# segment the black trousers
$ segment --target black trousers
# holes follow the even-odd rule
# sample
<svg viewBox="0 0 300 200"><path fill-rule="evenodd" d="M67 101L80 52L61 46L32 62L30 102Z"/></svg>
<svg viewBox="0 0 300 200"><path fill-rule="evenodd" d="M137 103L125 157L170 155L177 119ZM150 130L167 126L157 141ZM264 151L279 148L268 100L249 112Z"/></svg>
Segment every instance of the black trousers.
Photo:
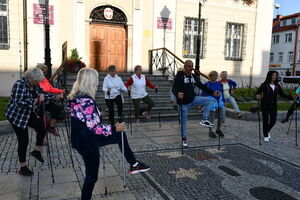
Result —
<svg viewBox="0 0 300 200"><path fill-rule="evenodd" d="M18 142L18 152L19 162L26 162L26 153L29 141L28 128L27 126L25 129L18 127L11 123L12 126L16 134ZM36 131L36 145L38 146L42 146L43 144L44 138L47 132L44 126L44 123L42 119L36 115L37 114L32 113L29 119L28 126L32 128Z"/></svg>
<svg viewBox="0 0 300 200"><path fill-rule="evenodd" d="M45 104L45 110L49 112L50 112L51 116L51 118L58 120L63 120L65 117L63 112L63 108L59 105L55 103L52 101L48 102L50 103Z"/></svg>
<svg viewBox="0 0 300 200"><path fill-rule="evenodd" d="M109 118L111 125L114 125L115 124L114 117L114 103L116 103L117 104L118 116L119 119L122 119L123 104L122 100L121 95L117 95L115 99L105 99L107 107L108 107L109 111Z"/></svg>
<svg viewBox="0 0 300 200"><path fill-rule="evenodd" d="M263 131L264 137L268 137L268 134L272 128L275 124L277 119L277 108L262 108L263 125Z"/></svg>
<svg viewBox="0 0 300 200"><path fill-rule="evenodd" d="M289 120L289 117L294 113L295 109L297 109L300 105L299 103L294 102L290 107L288 111L285 119L288 120Z"/></svg>
<svg viewBox="0 0 300 200"><path fill-rule="evenodd" d="M85 166L85 175L86 175L82 189L81 200L89 200L91 199L93 190L96 182L97 182L98 178L98 174L100 162L99 155L95 153L90 153L82 151L78 151L81 156L82 156ZM121 151L122 151L122 141L121 132L114 132L110 135L106 137L102 135L99 135L99 137L100 147L112 144L118 144ZM135 164L137 162L135 157L128 143L126 133L124 133L124 155L126 159L127 162L131 165Z"/></svg>

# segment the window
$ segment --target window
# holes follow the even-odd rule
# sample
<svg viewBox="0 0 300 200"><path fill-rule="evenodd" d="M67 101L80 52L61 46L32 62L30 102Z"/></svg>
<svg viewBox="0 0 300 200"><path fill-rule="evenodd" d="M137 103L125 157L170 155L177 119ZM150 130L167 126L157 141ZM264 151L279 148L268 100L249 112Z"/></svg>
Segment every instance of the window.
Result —
<svg viewBox="0 0 300 200"><path fill-rule="evenodd" d="M282 63L283 61L283 52L279 52L278 55L278 63Z"/></svg>
<svg viewBox="0 0 300 200"><path fill-rule="evenodd" d="M285 42L292 42L292 33L287 33L289 34L285 34Z"/></svg>
<svg viewBox="0 0 300 200"><path fill-rule="evenodd" d="M278 43L279 43L280 37L280 35L273 35L273 44Z"/></svg>
<svg viewBox="0 0 300 200"><path fill-rule="evenodd" d="M8 0L0 0L0 49L8 49L9 47L8 22Z"/></svg>
<svg viewBox="0 0 300 200"><path fill-rule="evenodd" d="M274 61L274 53L270 53L270 63L273 63Z"/></svg>
<svg viewBox="0 0 300 200"><path fill-rule="evenodd" d="M283 20L282 23L283 26L286 26L286 20Z"/></svg>
<svg viewBox="0 0 300 200"><path fill-rule="evenodd" d="M296 24L296 18L292 18L294 19L291 19L291 24Z"/></svg>
<svg viewBox="0 0 300 200"><path fill-rule="evenodd" d="M293 62L294 57L294 53L295 52L292 51L288 52L288 57L287 62Z"/></svg>
<svg viewBox="0 0 300 200"><path fill-rule="evenodd" d="M300 62L300 49L298 52L298 62Z"/></svg>
<svg viewBox="0 0 300 200"><path fill-rule="evenodd" d="M195 58L196 56L197 45L198 29L198 18L194 18L186 17L185 20L184 29L183 48L183 57L188 58ZM204 48L205 38L205 21L203 18L201 21L200 46L200 57L203 58L204 56L203 52Z"/></svg>
<svg viewBox="0 0 300 200"><path fill-rule="evenodd" d="M245 24L231 23L227 23L226 30L226 36L225 55L225 59L228 60L242 60L244 59L245 49L246 39L245 32Z"/></svg>

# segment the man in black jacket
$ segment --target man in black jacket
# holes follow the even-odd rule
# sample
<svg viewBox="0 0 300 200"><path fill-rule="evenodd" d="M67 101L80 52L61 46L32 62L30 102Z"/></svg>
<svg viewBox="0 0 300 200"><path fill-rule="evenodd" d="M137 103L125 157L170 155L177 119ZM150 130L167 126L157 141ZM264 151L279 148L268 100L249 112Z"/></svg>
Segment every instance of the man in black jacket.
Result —
<svg viewBox="0 0 300 200"><path fill-rule="evenodd" d="M189 107L194 106L204 106L203 118L200 122L200 125L207 127L211 127L213 126L208 120L210 104L212 103L211 99L208 97L196 96L194 90L196 86L202 90L209 94L213 94L215 96L220 96L219 91L214 92L203 84L201 83L200 79L196 75L192 73L193 67L193 63L190 59L184 62L184 71L178 72L174 80L172 91L174 95L175 95L177 99L177 103L180 107L181 116L182 120L182 136L183 146L187 148L186 123L188 115Z"/></svg>

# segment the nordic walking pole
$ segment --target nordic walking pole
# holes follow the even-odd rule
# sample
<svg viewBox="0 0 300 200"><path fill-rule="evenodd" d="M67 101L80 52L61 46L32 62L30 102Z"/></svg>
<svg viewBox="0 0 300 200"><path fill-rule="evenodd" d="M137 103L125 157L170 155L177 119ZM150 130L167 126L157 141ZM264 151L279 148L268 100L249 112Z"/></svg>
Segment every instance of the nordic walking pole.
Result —
<svg viewBox="0 0 300 200"><path fill-rule="evenodd" d="M258 114L259 128L259 145L261 145L261 129L260 116L260 99L258 99Z"/></svg>
<svg viewBox="0 0 300 200"><path fill-rule="evenodd" d="M125 162L124 147L124 129L121 133L122 143L122 161L123 175L123 179L124 195L124 200L128 199L127 198L126 191L126 177L125 166Z"/></svg>
<svg viewBox="0 0 300 200"><path fill-rule="evenodd" d="M108 107L108 124L112 123L110 121L110 114L112 113L109 113L114 111L110 110L111 106L109 105L114 103L109 100L111 100L110 97L110 90L107 90L107 94L109 98L108 101L109 102L108 105L109 109Z"/></svg>
<svg viewBox="0 0 300 200"><path fill-rule="evenodd" d="M294 114L293 112L291 119L290 119L288 128L287 135L289 134L291 124L294 118ZM296 108L297 109L295 101L293 106L294 108L294 113Z"/></svg>
<svg viewBox="0 0 300 200"><path fill-rule="evenodd" d="M295 106L295 146L298 146L297 139L297 131L298 133L297 128L297 106ZM297 105L296 102L295 105Z"/></svg>
<svg viewBox="0 0 300 200"><path fill-rule="evenodd" d="M73 169L74 169L74 163L72 153L71 142L69 129L67 116L64 105L63 99L61 99L61 103L65 119L64 118L64 123L66 128L67 136L69 145L69 149L70 157Z"/></svg>
<svg viewBox="0 0 300 200"><path fill-rule="evenodd" d="M130 102L131 96L131 92L132 91L128 90L128 107L129 111L128 114L129 128L132 136L132 129L131 114L131 100Z"/></svg>
<svg viewBox="0 0 300 200"><path fill-rule="evenodd" d="M160 115L160 111L159 100L157 100L158 99L158 88L155 88L155 91L156 97L158 108L158 116L159 124L159 128L161 128L161 122Z"/></svg>
<svg viewBox="0 0 300 200"><path fill-rule="evenodd" d="M52 182L55 183L53 170L52 161L50 153L50 144L48 136L48 133L46 133L46 138L48 145L47 152L49 159L50 169L52 177ZM44 124L45 130L47 126L46 123L46 115L45 104L44 102L42 103L43 109L43 116Z"/></svg>
<svg viewBox="0 0 300 200"><path fill-rule="evenodd" d="M103 174L104 182L105 190L104 195L107 195L108 194L106 180L106 174L105 159L105 154L104 145L102 148L102 153L103 167Z"/></svg>
<svg viewBox="0 0 300 200"><path fill-rule="evenodd" d="M182 118L183 114L183 111L182 104L178 106L180 106L180 119L181 133L181 141L182 139L181 144L181 150L182 156L184 154L183 145L183 116Z"/></svg>
<svg viewBox="0 0 300 200"><path fill-rule="evenodd" d="M221 97L217 98L217 105L218 103L217 112L217 128L216 132L218 132L218 150L220 150L220 142L221 144L220 140L221 136L220 123L220 113L219 115L220 110L219 99Z"/></svg>

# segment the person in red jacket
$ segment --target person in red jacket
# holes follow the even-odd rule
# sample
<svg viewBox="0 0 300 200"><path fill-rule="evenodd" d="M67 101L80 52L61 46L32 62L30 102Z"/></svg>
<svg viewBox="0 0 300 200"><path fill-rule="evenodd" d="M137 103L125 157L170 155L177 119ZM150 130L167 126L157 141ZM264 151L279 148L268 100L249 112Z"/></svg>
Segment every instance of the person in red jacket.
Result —
<svg viewBox="0 0 300 200"><path fill-rule="evenodd" d="M62 107L54 103L56 102L52 101L48 101L50 102L45 102L45 110L50 112L51 116L50 122L49 123L48 132L56 136L59 136L58 130L55 128L58 120L63 120L65 116L64 117L63 109ZM39 85L43 90L43 91L48 93L57 94L56 99L62 99L65 91L57 88L54 88L47 79L46 77L45 77L42 82L39 83ZM48 68L46 65L42 64L36 66L41 69L45 75L48 69Z"/></svg>

